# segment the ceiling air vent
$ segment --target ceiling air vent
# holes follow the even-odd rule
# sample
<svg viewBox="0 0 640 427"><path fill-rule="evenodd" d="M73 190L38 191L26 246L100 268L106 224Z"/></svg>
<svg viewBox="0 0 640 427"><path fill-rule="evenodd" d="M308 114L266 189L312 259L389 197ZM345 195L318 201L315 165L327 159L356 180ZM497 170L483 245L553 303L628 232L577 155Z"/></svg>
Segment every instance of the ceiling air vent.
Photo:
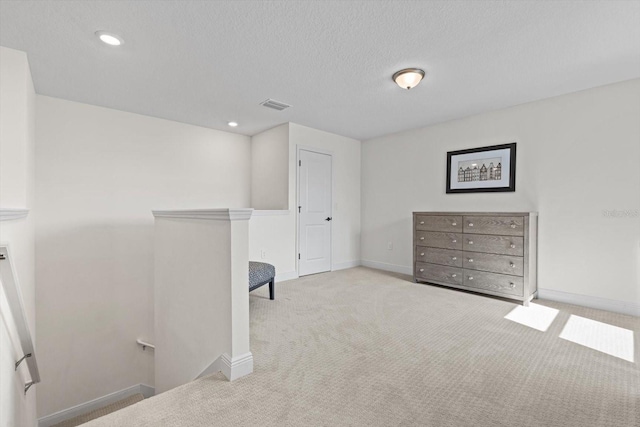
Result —
<svg viewBox="0 0 640 427"><path fill-rule="evenodd" d="M268 108L274 109L280 111L290 107L290 105L277 101L270 99L268 99L264 101L259 104L262 105Z"/></svg>

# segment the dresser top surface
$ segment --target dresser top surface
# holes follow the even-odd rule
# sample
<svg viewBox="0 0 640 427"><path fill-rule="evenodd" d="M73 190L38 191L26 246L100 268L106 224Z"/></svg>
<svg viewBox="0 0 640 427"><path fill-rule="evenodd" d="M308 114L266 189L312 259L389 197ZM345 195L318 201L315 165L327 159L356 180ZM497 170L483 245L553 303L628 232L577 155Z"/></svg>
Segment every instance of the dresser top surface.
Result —
<svg viewBox="0 0 640 427"><path fill-rule="evenodd" d="M446 212L428 211L414 211L412 215L440 215L475 216L536 216L539 214L536 212L462 212L450 211Z"/></svg>

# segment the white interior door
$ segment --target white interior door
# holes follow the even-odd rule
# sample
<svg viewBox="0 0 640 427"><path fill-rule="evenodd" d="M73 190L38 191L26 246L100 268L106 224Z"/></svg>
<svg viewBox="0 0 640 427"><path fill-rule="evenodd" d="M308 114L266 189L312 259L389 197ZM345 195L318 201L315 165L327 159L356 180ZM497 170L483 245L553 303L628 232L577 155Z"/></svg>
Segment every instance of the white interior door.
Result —
<svg viewBox="0 0 640 427"><path fill-rule="evenodd" d="M331 155L300 149L299 154L299 255L299 276L331 271L331 266L332 182L332 159Z"/></svg>

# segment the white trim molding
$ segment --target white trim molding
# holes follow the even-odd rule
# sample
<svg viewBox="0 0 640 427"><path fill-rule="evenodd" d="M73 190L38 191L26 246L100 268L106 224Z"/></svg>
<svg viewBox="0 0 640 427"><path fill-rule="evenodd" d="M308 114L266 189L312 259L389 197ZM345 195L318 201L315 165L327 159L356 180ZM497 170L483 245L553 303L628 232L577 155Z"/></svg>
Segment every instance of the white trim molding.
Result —
<svg viewBox="0 0 640 427"><path fill-rule="evenodd" d="M640 304L632 302L615 300L578 294L569 293L555 290L538 288L538 298L602 310L640 317ZM362 260L362 265L366 267L387 271L409 275L413 274L411 267L366 260Z"/></svg>
<svg viewBox="0 0 640 427"><path fill-rule="evenodd" d="M634 302L614 300L598 297L571 293L560 291L538 288L538 298L564 303L586 307L640 317L640 304Z"/></svg>
<svg viewBox="0 0 640 427"><path fill-rule="evenodd" d="M118 391L109 394L69 408L38 419L38 427L49 427L75 417L103 407L119 401L133 395L140 393L146 398L154 396L155 392L155 388L144 384L138 384L128 388Z"/></svg>
<svg viewBox="0 0 640 427"><path fill-rule="evenodd" d="M374 261L368 260L362 260L361 265L367 267L387 271L403 274L410 275L414 274L410 266L404 266Z"/></svg>
<svg viewBox="0 0 640 427"><path fill-rule="evenodd" d="M253 212L253 216L285 216L290 214L292 212L289 210L254 210Z"/></svg>
<svg viewBox="0 0 640 427"><path fill-rule="evenodd" d="M140 383L142 384L139 384L140 389L140 393L144 396L145 399L155 396L155 388L151 386L144 384Z"/></svg>
<svg viewBox="0 0 640 427"><path fill-rule="evenodd" d="M27 217L30 209L7 208L0 208L0 221L13 220L21 219Z"/></svg>
<svg viewBox="0 0 640 427"><path fill-rule="evenodd" d="M354 261L350 261L337 263L334 263L332 267L332 271L344 270L345 269L354 268L362 265L362 263L359 259Z"/></svg>
<svg viewBox="0 0 640 427"><path fill-rule="evenodd" d="M251 217L254 210L250 208L239 208L235 209L225 208L220 209L202 209L180 210L153 210L152 213L156 218L191 219L218 220L228 221L249 220Z"/></svg>
<svg viewBox="0 0 640 427"><path fill-rule="evenodd" d="M231 358L228 354L224 353L221 357L221 371L229 381L233 381L237 379L252 373L253 371L253 357L251 351L233 358Z"/></svg>
<svg viewBox="0 0 640 427"><path fill-rule="evenodd" d="M238 356L232 359L227 353L224 353L200 373L195 379L198 379L221 371L225 377L230 381L237 379L252 373L253 371L253 357L251 352L249 352Z"/></svg>

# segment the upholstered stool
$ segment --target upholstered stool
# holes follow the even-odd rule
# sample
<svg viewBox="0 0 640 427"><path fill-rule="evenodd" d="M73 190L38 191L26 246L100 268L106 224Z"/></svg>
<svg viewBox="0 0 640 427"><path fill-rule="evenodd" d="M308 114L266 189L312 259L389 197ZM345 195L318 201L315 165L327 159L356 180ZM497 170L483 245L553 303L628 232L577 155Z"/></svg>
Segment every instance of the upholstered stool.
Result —
<svg viewBox="0 0 640 427"><path fill-rule="evenodd" d="M269 285L269 291L270 299L274 301L275 295L275 268L273 265L266 263L250 261L249 264L249 291L252 291L268 283Z"/></svg>

